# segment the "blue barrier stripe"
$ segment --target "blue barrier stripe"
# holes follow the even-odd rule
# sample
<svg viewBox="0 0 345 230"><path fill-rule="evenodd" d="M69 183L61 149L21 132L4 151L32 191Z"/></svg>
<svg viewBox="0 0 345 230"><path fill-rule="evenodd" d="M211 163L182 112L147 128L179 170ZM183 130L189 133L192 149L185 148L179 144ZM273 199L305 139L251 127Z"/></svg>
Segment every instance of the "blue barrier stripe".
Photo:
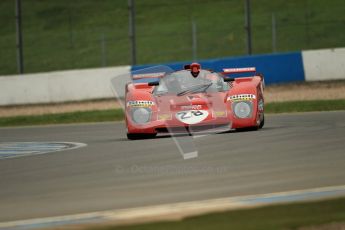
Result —
<svg viewBox="0 0 345 230"><path fill-rule="evenodd" d="M248 67L252 66L256 67L257 71L258 72L263 74L265 78L265 82L267 85L272 84L294 82L298 82L305 81L305 74L303 65L302 52L290 52L288 53L267 54L261 55L254 55L250 56L234 57L215 59L202 60L199 62L203 68L208 69L213 69L214 71L221 72L223 68L244 67ZM174 62L170 63L160 64L161 65L165 65L175 70L179 70L184 67L182 66L191 62ZM138 65L130 67L132 72L138 70L155 66L157 65Z"/></svg>

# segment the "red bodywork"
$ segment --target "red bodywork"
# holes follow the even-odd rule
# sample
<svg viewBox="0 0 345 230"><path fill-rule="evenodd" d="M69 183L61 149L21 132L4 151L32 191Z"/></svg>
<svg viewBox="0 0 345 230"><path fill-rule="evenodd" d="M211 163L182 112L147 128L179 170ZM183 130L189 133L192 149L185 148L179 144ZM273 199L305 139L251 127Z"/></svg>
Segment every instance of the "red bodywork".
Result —
<svg viewBox="0 0 345 230"><path fill-rule="evenodd" d="M264 101L263 92L264 84L262 75L255 74L251 77L243 77L235 78L223 84L229 84L229 89L221 92L199 92L189 93L182 95L154 95L154 89L156 86L145 83L130 83L126 85L126 93L125 97L126 103L126 120L127 132L129 136L137 134L140 135L149 134L154 135L160 132L164 132L181 127L191 130L206 127L224 126L233 129L249 128L253 129L262 128L264 120ZM150 113L150 117L149 121L143 124L139 124L133 120L133 109L140 108L149 108ZM236 115L233 106L240 102L244 102L252 106L250 115L242 118ZM238 69L224 69L223 74L236 73L253 72L253 68L245 68L248 70L242 68ZM221 75L226 79L226 76Z"/></svg>

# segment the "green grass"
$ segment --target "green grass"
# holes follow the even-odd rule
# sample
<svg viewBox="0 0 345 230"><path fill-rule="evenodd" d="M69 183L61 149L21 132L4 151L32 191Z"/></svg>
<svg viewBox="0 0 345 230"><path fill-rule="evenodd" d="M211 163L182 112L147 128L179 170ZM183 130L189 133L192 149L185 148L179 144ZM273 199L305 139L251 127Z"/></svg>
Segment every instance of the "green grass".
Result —
<svg viewBox="0 0 345 230"><path fill-rule="evenodd" d="M280 113L301 112L322 111L343 110L345 110L345 100L340 99L338 100L323 100L301 101L294 101L280 102L268 103L265 108L265 112L268 113Z"/></svg>
<svg viewBox="0 0 345 230"><path fill-rule="evenodd" d="M80 112L76 112L57 114L42 115L22 116L0 118L0 126L6 127L7 126L16 126L35 125L58 124L78 123L89 122L115 121L122 120L124 117L122 109L112 109L114 110L90 111Z"/></svg>
<svg viewBox="0 0 345 230"><path fill-rule="evenodd" d="M81 123L86 122L118 121L124 119L124 112L120 109L114 109L110 110L104 110L90 111L55 114L43 115L21 116L2 118L0 118L0 127L13 126L33 125L56 124ZM269 103L265 105L265 113L280 113L301 112L322 111L345 110L345 100L316 100L314 101L301 101L281 102Z"/></svg>
<svg viewBox="0 0 345 230"><path fill-rule="evenodd" d="M231 211L220 213L209 214L195 217L187 218L181 221L177 221L161 222L127 226L91 228L89 229L106 230L162 230L160 229L169 230L226 230L289 230L298 229L298 227L324 224L334 222L345 222L345 198L340 198L332 200L281 205L270 206L252 209Z"/></svg>
<svg viewBox="0 0 345 230"><path fill-rule="evenodd" d="M104 0L100 1L88 0L79 1L61 0L27 0L22 1L25 72L40 72L45 71L130 64L130 58L128 34L128 15L127 0ZM136 6L137 52L139 64L168 62L173 61L192 60L191 19L197 23L198 50L198 58L202 59L241 55L246 54L244 22L244 0L177 0L171 1L149 0L136 0ZM345 46L345 16L344 11L345 1L341 0L273 0L252 0L253 53L271 53L271 21L272 13L276 14L277 24L277 51L292 51L306 49L337 47ZM14 10L14 0L0 0L0 75L16 73L16 52ZM102 53L102 35L106 39L106 53ZM104 55L107 63L102 62Z"/></svg>

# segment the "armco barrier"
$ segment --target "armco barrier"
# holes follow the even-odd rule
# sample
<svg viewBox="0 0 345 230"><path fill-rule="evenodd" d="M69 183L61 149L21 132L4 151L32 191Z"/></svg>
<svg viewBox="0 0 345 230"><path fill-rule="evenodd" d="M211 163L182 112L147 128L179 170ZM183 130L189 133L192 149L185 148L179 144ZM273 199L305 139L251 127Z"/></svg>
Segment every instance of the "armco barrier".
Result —
<svg viewBox="0 0 345 230"><path fill-rule="evenodd" d="M208 68L218 72L221 72L223 68L246 67L255 66L257 71L265 75L265 84L282 83L304 81L304 72L301 52L293 52L291 53L272 54L262 55L257 55L242 57L228 58L205 60L200 61L203 68ZM177 63L172 63L162 64L168 66L175 70L181 69L184 65L190 62L179 62ZM154 65L142 65L140 66L133 66L131 70L134 71L145 68L153 66Z"/></svg>
<svg viewBox="0 0 345 230"><path fill-rule="evenodd" d="M0 105L36 104L39 103L51 103L71 101L89 100L94 99L110 98L114 97L110 83L110 79L119 75L129 76L130 66L123 66L121 67L117 67L93 69L76 70L34 74L27 74L15 76L0 77ZM129 81L129 77L128 79L124 79L124 81Z"/></svg>

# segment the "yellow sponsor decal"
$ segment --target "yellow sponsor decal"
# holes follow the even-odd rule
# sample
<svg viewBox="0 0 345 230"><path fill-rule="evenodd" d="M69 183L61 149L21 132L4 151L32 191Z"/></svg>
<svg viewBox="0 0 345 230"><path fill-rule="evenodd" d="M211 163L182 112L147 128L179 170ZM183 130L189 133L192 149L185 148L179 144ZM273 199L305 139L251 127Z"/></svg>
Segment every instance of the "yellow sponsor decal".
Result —
<svg viewBox="0 0 345 230"><path fill-rule="evenodd" d="M171 120L172 119L172 115L170 114L159 114L158 116L158 120Z"/></svg>
<svg viewBox="0 0 345 230"><path fill-rule="evenodd" d="M228 102L229 100L232 101L245 101L252 100L256 99L256 96L252 94L240 94L238 95L233 95L228 97Z"/></svg>
<svg viewBox="0 0 345 230"><path fill-rule="evenodd" d="M226 116L226 112L224 111L214 111L214 117L225 117Z"/></svg>
<svg viewBox="0 0 345 230"><path fill-rule="evenodd" d="M136 100L138 101L129 101L127 102L127 106L134 107L150 107L154 105L155 103L152 101Z"/></svg>

